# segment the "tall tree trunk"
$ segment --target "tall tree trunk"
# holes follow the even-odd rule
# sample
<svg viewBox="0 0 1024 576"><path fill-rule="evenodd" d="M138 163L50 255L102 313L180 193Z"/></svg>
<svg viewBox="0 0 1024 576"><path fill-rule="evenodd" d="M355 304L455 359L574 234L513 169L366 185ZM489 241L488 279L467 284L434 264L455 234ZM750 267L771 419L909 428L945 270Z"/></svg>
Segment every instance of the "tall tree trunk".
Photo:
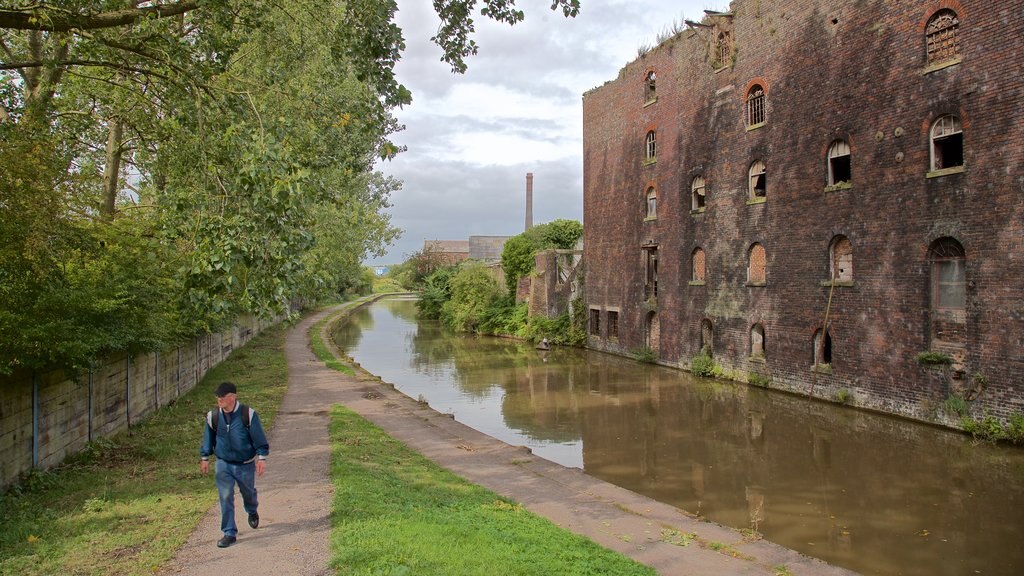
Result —
<svg viewBox="0 0 1024 576"><path fill-rule="evenodd" d="M114 212L116 199L119 186L120 164L123 151L122 145L123 125L121 118L116 117L110 121L106 150L106 165L104 173L103 202L101 209L101 216L107 219L112 219Z"/></svg>

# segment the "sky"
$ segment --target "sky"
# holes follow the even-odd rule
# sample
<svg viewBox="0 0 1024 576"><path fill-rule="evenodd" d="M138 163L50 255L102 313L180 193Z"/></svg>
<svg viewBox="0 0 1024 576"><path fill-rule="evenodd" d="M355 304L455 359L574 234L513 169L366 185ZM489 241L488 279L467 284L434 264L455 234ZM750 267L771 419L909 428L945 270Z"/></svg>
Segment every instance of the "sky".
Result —
<svg viewBox="0 0 1024 576"><path fill-rule="evenodd" d="M437 31L440 21L427 0L399 0L396 22L402 28L407 47L396 69L398 80L412 91L413 103L393 112L406 129L392 136L393 143L408 148L394 159L378 163L377 170L403 181L403 188L391 195L390 222L404 232L384 256L368 260L369 265L398 264L422 248L424 240L467 240L470 235L511 236L524 231L526 174L533 173L533 224L559 219L582 220L582 93L616 78L621 67L636 59L639 47L655 45L657 35L686 19L700 21L704 10L728 10L728 0L581 0L581 14L572 19L550 9L550 0L517 0L517 6L525 12L525 21L511 27L478 15L474 18L479 54L467 58L468 72L456 75L441 59L441 50L429 40Z"/></svg>

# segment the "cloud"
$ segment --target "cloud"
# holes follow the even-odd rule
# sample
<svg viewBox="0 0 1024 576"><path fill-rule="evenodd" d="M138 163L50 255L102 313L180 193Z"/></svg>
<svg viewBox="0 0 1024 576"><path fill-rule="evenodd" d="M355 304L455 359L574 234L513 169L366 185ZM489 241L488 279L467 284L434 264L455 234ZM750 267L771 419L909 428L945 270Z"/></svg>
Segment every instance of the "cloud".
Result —
<svg viewBox="0 0 1024 576"><path fill-rule="evenodd" d="M396 71L399 80L413 92L413 104L395 112L406 130L394 135L392 140L409 148L395 159L381 164L377 168L404 181L404 188L392 196L392 224L406 231L386 255L369 263L397 263L422 248L424 239L466 240L469 235L513 235L522 232L525 221L525 174L534 173L534 224L561 218L582 220L582 93L616 77L620 68L637 57L637 47L654 44L656 35L684 18L700 19L703 8L726 9L727 2L643 0L583 0L580 16L569 20L550 10L550 0L518 0L526 21L511 27L478 15L474 17L479 54L468 59L468 72L454 75L441 59L441 49L430 42L440 23L429 2L418 0L399 0L398 22L408 46Z"/></svg>

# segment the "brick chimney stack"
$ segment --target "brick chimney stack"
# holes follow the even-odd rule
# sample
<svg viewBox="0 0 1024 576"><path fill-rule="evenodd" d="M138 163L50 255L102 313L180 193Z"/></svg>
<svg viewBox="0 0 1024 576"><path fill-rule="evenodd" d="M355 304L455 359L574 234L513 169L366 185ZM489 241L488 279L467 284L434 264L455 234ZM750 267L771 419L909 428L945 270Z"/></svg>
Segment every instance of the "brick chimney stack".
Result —
<svg viewBox="0 0 1024 576"><path fill-rule="evenodd" d="M533 173L526 173L526 199L525 222L525 230L529 230L533 224Z"/></svg>

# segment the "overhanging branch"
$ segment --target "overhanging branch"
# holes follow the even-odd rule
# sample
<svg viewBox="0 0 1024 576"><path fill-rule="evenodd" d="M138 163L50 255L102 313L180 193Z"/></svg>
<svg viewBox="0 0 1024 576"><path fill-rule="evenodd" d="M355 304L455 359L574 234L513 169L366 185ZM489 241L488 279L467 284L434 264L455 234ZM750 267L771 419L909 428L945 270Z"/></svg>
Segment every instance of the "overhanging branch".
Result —
<svg viewBox="0 0 1024 576"><path fill-rule="evenodd" d="M174 3L94 14L77 14L49 9L45 7L28 10L0 10L0 29L32 30L52 32L66 32L74 30L92 30L129 25L148 17L156 17L160 18L181 15L197 9L199 5L197 0L184 0Z"/></svg>

